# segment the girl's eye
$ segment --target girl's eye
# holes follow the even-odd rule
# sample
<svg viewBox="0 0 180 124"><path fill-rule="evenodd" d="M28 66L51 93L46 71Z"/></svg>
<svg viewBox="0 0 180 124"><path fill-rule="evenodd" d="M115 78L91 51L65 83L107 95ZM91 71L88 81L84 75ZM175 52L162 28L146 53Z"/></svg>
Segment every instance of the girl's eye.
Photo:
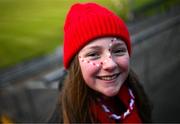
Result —
<svg viewBox="0 0 180 124"><path fill-rule="evenodd" d="M120 48L112 50L112 53L116 55L124 55L127 50L124 48Z"/></svg>
<svg viewBox="0 0 180 124"><path fill-rule="evenodd" d="M86 57L89 57L91 59L97 59L101 56L96 52L91 52L87 54Z"/></svg>

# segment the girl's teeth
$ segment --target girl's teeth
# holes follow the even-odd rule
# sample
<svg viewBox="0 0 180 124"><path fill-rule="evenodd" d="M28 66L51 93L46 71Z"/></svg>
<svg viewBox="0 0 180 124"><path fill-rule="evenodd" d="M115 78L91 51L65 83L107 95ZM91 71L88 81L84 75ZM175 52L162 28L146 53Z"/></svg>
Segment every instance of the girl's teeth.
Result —
<svg viewBox="0 0 180 124"><path fill-rule="evenodd" d="M113 75L115 76L112 76L100 77L102 80L112 80L116 78L117 76L118 75Z"/></svg>

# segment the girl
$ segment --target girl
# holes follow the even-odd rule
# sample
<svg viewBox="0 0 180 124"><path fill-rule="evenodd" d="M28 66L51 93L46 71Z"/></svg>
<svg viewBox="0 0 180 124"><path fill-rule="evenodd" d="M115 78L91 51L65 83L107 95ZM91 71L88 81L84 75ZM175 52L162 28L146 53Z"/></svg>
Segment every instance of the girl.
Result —
<svg viewBox="0 0 180 124"><path fill-rule="evenodd" d="M58 109L56 110L54 118L51 118L51 122L78 123L127 123L134 122L138 123L151 121L151 109L146 95L135 74L130 68L129 66L131 51L131 46L129 33L125 24L119 17L109 10L95 3L78 3L73 5L67 15L64 27L64 54L63 58L64 66L68 72L59 96L59 100Z"/></svg>

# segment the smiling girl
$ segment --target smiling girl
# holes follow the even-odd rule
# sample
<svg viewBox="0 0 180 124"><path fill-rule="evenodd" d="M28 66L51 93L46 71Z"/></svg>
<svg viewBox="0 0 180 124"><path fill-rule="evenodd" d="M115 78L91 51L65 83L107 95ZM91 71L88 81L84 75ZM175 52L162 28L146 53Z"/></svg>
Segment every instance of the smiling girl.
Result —
<svg viewBox="0 0 180 124"><path fill-rule="evenodd" d="M93 40L83 48L80 51L78 55L79 57L79 62L83 78L86 84L92 89L103 95L108 97L112 97L116 95L119 91L122 85L126 79L128 75L129 71L129 56L128 51L126 45L123 41L119 39L115 39L113 40L114 37L101 37L103 38L98 38L94 40Z"/></svg>
<svg viewBox="0 0 180 124"><path fill-rule="evenodd" d="M70 9L67 15L64 28L64 52L63 57L64 66L68 72L61 90L59 99L58 114L56 120L53 122L76 123L122 123L136 123L151 122L151 108L147 97L135 74L130 67L131 46L129 32L124 22L119 17L109 10L95 3L75 3Z"/></svg>

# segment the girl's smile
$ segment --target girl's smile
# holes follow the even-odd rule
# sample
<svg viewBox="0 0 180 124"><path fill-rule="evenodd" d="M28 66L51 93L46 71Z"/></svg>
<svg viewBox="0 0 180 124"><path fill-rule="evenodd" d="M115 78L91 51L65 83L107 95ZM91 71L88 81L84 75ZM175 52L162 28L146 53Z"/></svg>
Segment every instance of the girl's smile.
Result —
<svg viewBox="0 0 180 124"><path fill-rule="evenodd" d="M119 75L121 73L117 73L115 74L102 76L97 76L98 79L108 81L112 81L116 79Z"/></svg>
<svg viewBox="0 0 180 124"><path fill-rule="evenodd" d="M80 51L78 55L79 55L79 61L81 69L82 74L86 84L91 88L96 91L106 96L112 96L116 95L119 91L122 85L126 79L128 75L129 69L129 56L128 51L126 45L123 41L119 39L115 39L112 37L102 37L104 38L99 38L95 40L94 40L88 44L82 49Z"/></svg>

